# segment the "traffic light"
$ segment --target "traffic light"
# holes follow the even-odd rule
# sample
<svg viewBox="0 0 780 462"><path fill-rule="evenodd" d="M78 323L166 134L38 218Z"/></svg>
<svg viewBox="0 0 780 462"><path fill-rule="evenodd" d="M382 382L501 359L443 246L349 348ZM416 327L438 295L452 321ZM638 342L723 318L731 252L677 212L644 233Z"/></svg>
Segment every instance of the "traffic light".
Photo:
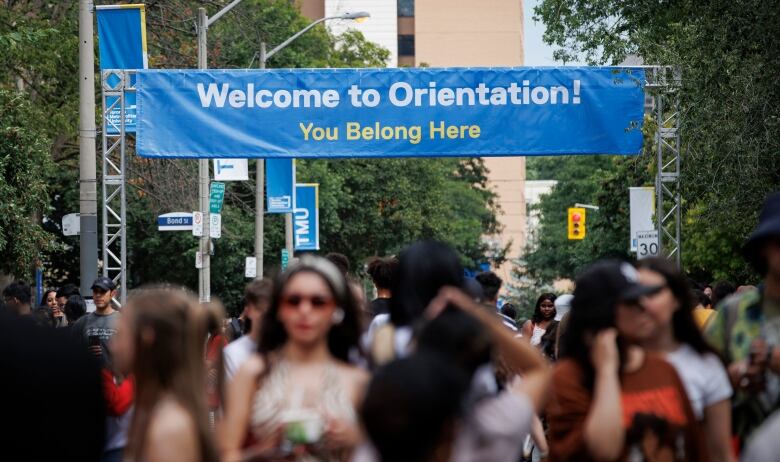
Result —
<svg viewBox="0 0 780 462"><path fill-rule="evenodd" d="M568 240L581 240L585 238L586 234L586 209L584 208L573 207L568 209Z"/></svg>

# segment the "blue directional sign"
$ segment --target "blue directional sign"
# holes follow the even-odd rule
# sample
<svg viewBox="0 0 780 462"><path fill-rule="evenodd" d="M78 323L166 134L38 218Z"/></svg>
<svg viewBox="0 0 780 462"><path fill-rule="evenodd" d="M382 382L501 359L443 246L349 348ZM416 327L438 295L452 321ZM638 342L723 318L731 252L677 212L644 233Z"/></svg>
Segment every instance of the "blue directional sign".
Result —
<svg viewBox="0 0 780 462"><path fill-rule="evenodd" d="M273 158L265 161L266 169L267 213L293 213L295 206L295 160L287 158Z"/></svg>
<svg viewBox="0 0 780 462"><path fill-rule="evenodd" d="M188 231L193 229L193 218L192 213L186 212L174 212L161 215L158 218L158 231Z"/></svg>

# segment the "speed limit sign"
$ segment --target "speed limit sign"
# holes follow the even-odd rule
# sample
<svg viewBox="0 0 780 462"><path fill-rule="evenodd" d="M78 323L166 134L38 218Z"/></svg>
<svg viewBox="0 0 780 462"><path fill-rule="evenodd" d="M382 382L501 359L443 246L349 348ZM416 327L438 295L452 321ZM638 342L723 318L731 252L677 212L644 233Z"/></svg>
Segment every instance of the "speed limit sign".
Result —
<svg viewBox="0 0 780 462"><path fill-rule="evenodd" d="M651 230L647 231L637 231L637 259L640 260L646 258L658 256L660 252L659 246L658 231L656 230Z"/></svg>

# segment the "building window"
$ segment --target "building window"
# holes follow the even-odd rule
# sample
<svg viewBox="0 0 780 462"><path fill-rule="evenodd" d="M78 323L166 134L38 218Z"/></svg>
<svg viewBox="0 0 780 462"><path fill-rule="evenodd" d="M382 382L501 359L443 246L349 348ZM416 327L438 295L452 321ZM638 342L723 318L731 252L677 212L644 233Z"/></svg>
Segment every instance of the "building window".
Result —
<svg viewBox="0 0 780 462"><path fill-rule="evenodd" d="M398 35L398 56L415 56L415 35Z"/></svg>
<svg viewBox="0 0 780 462"><path fill-rule="evenodd" d="M398 0L397 6L398 12L398 17L414 17L414 0Z"/></svg>

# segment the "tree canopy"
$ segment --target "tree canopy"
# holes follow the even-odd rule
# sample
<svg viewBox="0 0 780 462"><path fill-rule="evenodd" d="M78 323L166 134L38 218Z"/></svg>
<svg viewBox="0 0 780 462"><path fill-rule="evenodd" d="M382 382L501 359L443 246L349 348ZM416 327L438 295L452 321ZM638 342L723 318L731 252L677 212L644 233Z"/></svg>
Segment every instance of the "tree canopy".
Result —
<svg viewBox="0 0 780 462"><path fill-rule="evenodd" d="M767 194L780 188L780 89L776 77L780 71L780 4L777 0L718 0L707 2L684 0L670 2L586 0L582 1L542 0L535 10L535 18L546 25L545 41L557 47L556 58L563 60L582 58L593 64L619 64L630 54L641 57L645 63L680 66L682 73L681 101L683 156L681 184L683 201L682 252L684 269L700 280L729 279L736 281L750 281L756 278L740 255L741 244L755 225L762 202ZM566 191L575 186L561 185L541 206L543 210L552 209L541 226L564 227L557 205L571 197ZM558 276L570 276L576 265L570 265L570 253L555 251L538 264L554 261ZM617 215L611 226L621 226L619 244L625 254L628 231L624 215ZM650 180L646 175L636 179L639 183L627 184L619 169L632 165L632 161L618 161L615 173L624 186L640 186ZM529 266L548 251L541 246L529 259ZM586 260L603 255L602 249L594 249L581 256ZM602 190L608 185L595 176L587 183ZM627 191L623 188L613 192L627 205ZM565 162L586 166L591 160L572 159ZM597 246L595 234L592 244L582 242L579 249ZM602 201L609 202L615 197L601 194ZM556 246L570 249L559 237ZM531 271L546 272L546 266ZM596 205L605 206L596 197Z"/></svg>
<svg viewBox="0 0 780 462"><path fill-rule="evenodd" d="M358 270L368 256L392 254L415 239L432 238L446 240L462 253L465 265L474 266L488 260L481 236L497 230L495 195L487 189L486 169L479 159L357 159L298 161L298 181L320 182L322 252L342 252L350 257ZM4 1L6 8L0 11L0 46L0 63L0 85L13 101L22 101L21 111L33 107L43 115L35 124L12 123L27 128L46 158L37 164L40 168L29 173L31 179L49 187L38 190L31 185L27 192L37 195L32 207L40 215L36 220L27 209L19 218L37 232L27 236L46 236L54 245L46 246L36 237L36 245L21 253L18 267L12 270L19 277L28 276L33 258L43 259L47 283L75 282L78 276L78 237L63 237L59 224L63 215L78 211L78 150L77 137L78 97L77 68L78 61L77 24L78 1L44 2L33 0ZM197 273L193 263L198 239L185 232L159 233L155 220L159 213L194 210L197 203L197 162L182 160L141 159L128 150L128 264L130 287L150 282L168 281L197 288ZM209 28L209 68L258 68L257 54L263 41L269 50L310 23L289 0L246 0ZM233 306L238 302L245 280L243 276L244 257L254 254L254 181L229 183L223 213L223 238L215 240L212 262L212 292ZM228 2L204 2L193 0L146 1L147 30L150 68L195 68L196 62L195 20L198 7L205 6L212 15ZM353 30L337 36L318 25L268 60L268 67L384 67L390 53ZM282 216L265 216L265 266L271 273L277 265L284 240ZM0 243L10 232L0 221ZM250 178L254 178L254 162L250 162ZM504 255L489 255L496 262ZM100 127L100 107L95 116ZM3 122L16 120L3 116Z"/></svg>

